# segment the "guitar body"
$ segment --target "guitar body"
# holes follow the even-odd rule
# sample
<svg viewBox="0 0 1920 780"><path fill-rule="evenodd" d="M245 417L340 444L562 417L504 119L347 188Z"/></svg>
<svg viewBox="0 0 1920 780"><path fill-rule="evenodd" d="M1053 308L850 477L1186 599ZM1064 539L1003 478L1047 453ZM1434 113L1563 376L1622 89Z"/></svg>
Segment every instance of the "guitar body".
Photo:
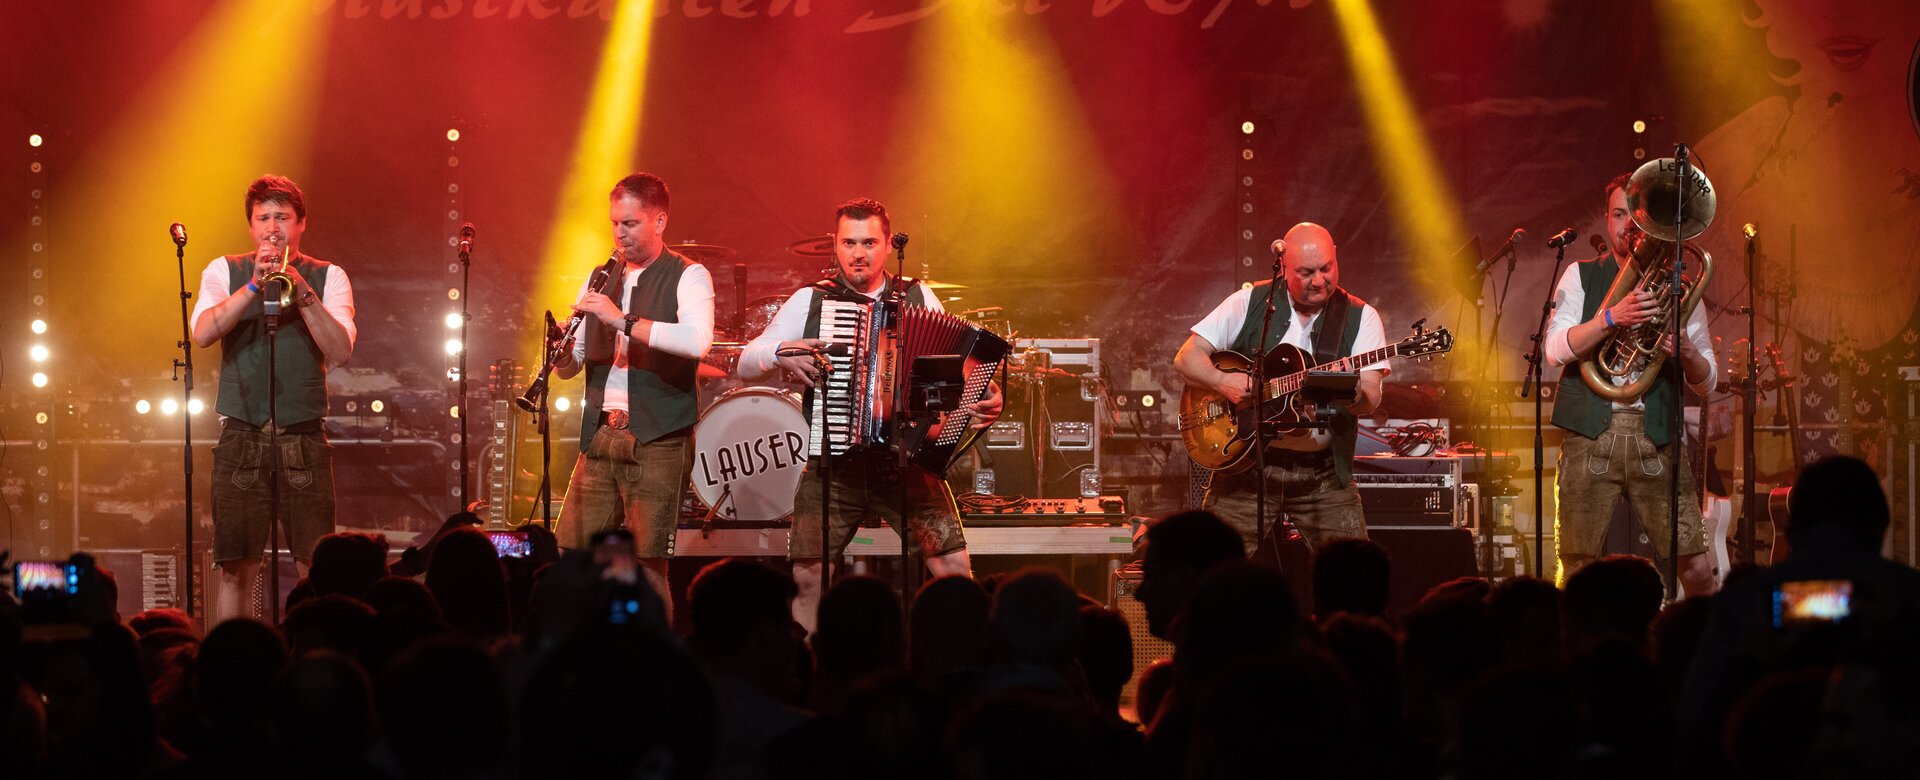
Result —
<svg viewBox="0 0 1920 780"><path fill-rule="evenodd" d="M1251 394L1238 406L1230 405L1224 396L1210 389L1189 383L1182 393L1180 412L1183 442L1194 462L1209 470L1236 473L1249 467L1256 459L1249 457L1253 442L1256 418ZM1282 377L1308 370L1308 356L1296 346L1282 344L1267 354L1266 376ZM1252 374L1253 360L1234 351L1218 351L1211 356L1215 369L1234 374ZM1300 420L1296 394L1287 394L1267 401L1266 407L1273 419L1283 422Z"/></svg>

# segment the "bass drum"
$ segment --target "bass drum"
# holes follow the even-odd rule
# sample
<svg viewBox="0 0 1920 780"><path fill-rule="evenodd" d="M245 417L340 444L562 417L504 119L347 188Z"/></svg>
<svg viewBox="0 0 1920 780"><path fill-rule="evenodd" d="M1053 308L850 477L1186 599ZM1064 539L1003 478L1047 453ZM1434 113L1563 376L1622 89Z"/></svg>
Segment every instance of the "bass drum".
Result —
<svg viewBox="0 0 1920 780"><path fill-rule="evenodd" d="M693 432L693 453L690 479L695 496L718 519L747 522L771 522L785 519L792 514L797 488L805 472L810 430L798 395L784 390L766 387L744 387L727 392L704 410Z"/></svg>

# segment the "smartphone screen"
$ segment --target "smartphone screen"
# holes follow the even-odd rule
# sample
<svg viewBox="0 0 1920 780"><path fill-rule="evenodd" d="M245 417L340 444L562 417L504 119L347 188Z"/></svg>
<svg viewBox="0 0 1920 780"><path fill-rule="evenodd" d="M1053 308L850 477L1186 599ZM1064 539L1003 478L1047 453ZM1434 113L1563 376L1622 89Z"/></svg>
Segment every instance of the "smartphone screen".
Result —
<svg viewBox="0 0 1920 780"><path fill-rule="evenodd" d="M531 556L533 551L530 540L525 532L507 532L492 531L487 534L494 545L498 554L502 558L526 558Z"/></svg>
<svg viewBox="0 0 1920 780"><path fill-rule="evenodd" d="M1774 625L1780 627L1797 624L1833 624L1843 622L1850 616L1853 585L1850 580L1807 580L1781 583L1774 591L1773 605Z"/></svg>
<svg viewBox="0 0 1920 780"><path fill-rule="evenodd" d="M79 579L77 567L62 562L20 561L14 567L15 596L23 601L36 597L57 597L77 594Z"/></svg>

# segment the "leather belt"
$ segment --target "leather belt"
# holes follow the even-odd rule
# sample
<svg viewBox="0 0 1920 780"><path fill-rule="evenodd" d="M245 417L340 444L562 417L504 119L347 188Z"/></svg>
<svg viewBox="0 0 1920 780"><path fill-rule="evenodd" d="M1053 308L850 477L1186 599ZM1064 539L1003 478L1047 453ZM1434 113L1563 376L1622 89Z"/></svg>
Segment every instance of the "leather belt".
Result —
<svg viewBox="0 0 1920 780"><path fill-rule="evenodd" d="M223 428L243 431L269 433L274 435L293 434L308 434L321 432L323 428L323 421L319 419L308 420L288 426L278 426L269 421L267 426L257 426L238 418L227 417L222 420Z"/></svg>
<svg viewBox="0 0 1920 780"><path fill-rule="evenodd" d="M617 429L627 429L629 425L629 412L625 410L608 410L601 412L599 420L601 426Z"/></svg>

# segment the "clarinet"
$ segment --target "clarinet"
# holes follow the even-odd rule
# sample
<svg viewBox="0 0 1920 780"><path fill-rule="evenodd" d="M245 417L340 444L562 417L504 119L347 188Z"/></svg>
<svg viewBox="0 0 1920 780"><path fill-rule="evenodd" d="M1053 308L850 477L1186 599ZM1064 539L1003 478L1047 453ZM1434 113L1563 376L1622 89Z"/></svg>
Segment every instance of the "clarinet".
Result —
<svg viewBox="0 0 1920 780"><path fill-rule="evenodd" d="M584 319L585 312L575 312L560 331L560 338L551 341L538 376L515 402L523 411L537 412L547 392L549 376L560 356L571 352L578 331ZM611 278L610 270L620 259L620 250L616 247L612 252L607 264L595 270L589 282L588 293L602 293ZM548 321L550 331L552 319L549 314Z"/></svg>

